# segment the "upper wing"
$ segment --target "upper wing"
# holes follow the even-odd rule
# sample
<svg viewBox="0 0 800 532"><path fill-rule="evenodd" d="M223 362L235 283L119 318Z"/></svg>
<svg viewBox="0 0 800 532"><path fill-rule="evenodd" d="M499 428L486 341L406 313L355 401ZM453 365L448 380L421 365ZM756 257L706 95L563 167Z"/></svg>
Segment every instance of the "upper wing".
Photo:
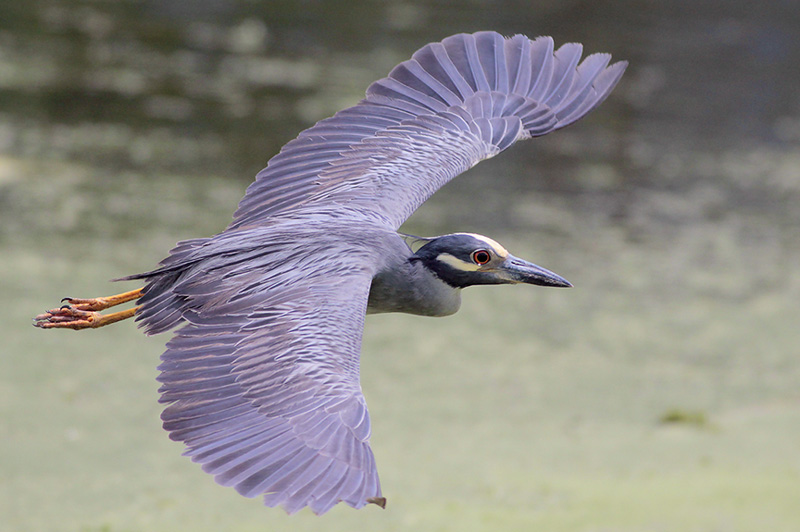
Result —
<svg viewBox="0 0 800 532"><path fill-rule="evenodd" d="M308 505L315 513L324 513L341 500L357 508L369 502L380 502L380 486L372 452L368 444L370 426L366 405L359 384L359 353L371 273L351 266L308 267L301 283L286 282L293 268L303 268L302 264L286 259L286 246L254 246L246 260L225 260L216 267L212 261L196 272L189 269L172 290L186 302L181 316L188 322L168 343L160 365L161 401L168 404L161 417L172 439L185 442L188 455L223 485L232 486L245 496L263 495L267 506L283 505L290 514Z"/></svg>
<svg viewBox="0 0 800 532"><path fill-rule="evenodd" d="M552 38L540 37L535 40L519 35L507 39L492 31L458 35L427 45L393 69L389 76L372 84L362 102L314 125L287 144L256 177L236 211L231 228L263 223L269 217L279 215L298 217L345 211L350 218L368 218L394 230L442 185L481 160L499 153L517 140L545 134L575 122L604 100L619 80L627 64L622 61L609 66L610 54L592 54L579 63L582 46L573 42L554 51Z"/></svg>

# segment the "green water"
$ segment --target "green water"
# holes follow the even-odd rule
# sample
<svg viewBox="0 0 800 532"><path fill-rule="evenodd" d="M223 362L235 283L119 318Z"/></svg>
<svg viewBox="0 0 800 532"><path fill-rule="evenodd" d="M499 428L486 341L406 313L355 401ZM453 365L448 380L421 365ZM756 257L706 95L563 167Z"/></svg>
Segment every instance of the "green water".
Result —
<svg viewBox="0 0 800 532"><path fill-rule="evenodd" d="M643 18L602 2L612 12L576 15L570 9L545 6L536 18L512 1L496 12L480 2L463 9L414 2L380 10L367 20L393 20L353 38L352 13L270 8L222 2L224 13L164 13L149 4L144 16L125 3L74 3L21 6L5 13L0 42L0 334L0 531L23 531L487 530L600 531L787 531L800 528L800 118L795 92L798 73L785 68L800 55L785 16L745 18L732 2L727 12L674 7ZM151 268L177 240L216 233L226 225L251 176L304 125L358 99L364 86L429 39L488 26L508 32L553 33L631 60L632 66L615 95L589 119L556 135L523 144L477 167L436 195L403 228L419 235L473 230L493 237L517 254L564 275L576 288L484 287L467 290L461 312L443 320L386 314L367 318L361 379L373 419L373 443L388 509L338 507L322 518L305 511L291 517L215 485L160 428L155 367L167 336L145 338L130 323L88 332L36 330L29 319L67 296L95 296L134 286L108 284L106 280Z"/></svg>

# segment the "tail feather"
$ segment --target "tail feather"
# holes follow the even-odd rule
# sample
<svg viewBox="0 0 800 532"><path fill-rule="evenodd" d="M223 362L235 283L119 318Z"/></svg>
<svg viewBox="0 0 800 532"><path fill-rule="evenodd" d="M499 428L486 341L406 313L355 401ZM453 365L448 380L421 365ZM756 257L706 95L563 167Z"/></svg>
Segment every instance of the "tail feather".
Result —
<svg viewBox="0 0 800 532"><path fill-rule="evenodd" d="M160 263L160 267L154 270L125 277L117 280L123 281L134 280L145 280L145 284L138 302L139 307L134 318L148 335L154 335L170 330L184 321L183 313L186 309L187 298L174 292L173 288L183 279L189 269L200 260L196 252L210 239L204 238L199 238L179 242L171 251L169 256Z"/></svg>

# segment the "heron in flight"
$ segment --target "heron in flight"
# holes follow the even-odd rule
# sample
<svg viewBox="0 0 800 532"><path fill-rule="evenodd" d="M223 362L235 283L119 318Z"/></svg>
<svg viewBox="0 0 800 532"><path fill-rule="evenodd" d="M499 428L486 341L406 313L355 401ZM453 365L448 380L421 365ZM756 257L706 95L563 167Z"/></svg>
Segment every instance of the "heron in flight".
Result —
<svg viewBox="0 0 800 532"><path fill-rule="evenodd" d="M517 141L549 133L575 122L603 102L622 76L626 62L611 64L609 54L593 54L580 61L583 46L572 42L554 50L553 39L481 33L455 35L424 47L368 88L364 100L305 130L272 158L248 188L229 226L218 235L179 242L157 269L124 279L145 281L142 288L107 298L65 299L66 304L34 318L40 328L94 328L134 316L147 335L180 327L168 343L159 365L163 424L172 439L184 442L187 454L223 486L231 486L246 497L263 496L265 504L293 513L305 507L320 515L342 501L357 509L371 503L385 506L370 442L370 421L359 381L359 356L366 313L396 312L443 317L459 310L461 289L473 285L520 283L558 287L571 286L564 278L513 255L497 242L480 234L456 233L429 239L397 233L402 223L441 186L482 160L493 157ZM104 315L99 311L133 300L136 307Z"/></svg>

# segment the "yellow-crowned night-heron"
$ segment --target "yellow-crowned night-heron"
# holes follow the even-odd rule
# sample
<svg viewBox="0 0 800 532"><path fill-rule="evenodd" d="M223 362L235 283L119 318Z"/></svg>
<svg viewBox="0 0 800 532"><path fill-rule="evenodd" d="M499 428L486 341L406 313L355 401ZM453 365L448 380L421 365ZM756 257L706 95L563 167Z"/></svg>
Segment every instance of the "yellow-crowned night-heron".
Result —
<svg viewBox="0 0 800 532"><path fill-rule="evenodd" d="M603 101L621 77L626 63L609 64L609 54L593 54L580 61L581 44L567 44L554 51L552 38L503 37L492 32L456 35L426 46L367 89L365 100L304 131L272 158L247 191L229 227L216 236L180 242L156 270L126 278L146 281L143 288L108 298L67 299L67 305L36 317L35 325L45 328L96 328L134 315L148 335L182 326L168 343L159 368L165 430L188 447L187 454L222 485L231 486L247 497L263 495L265 503L294 512L306 506L321 514L342 500L357 509L368 503L385 504L369 444L370 422L359 382L359 356L365 313L400 312L430 316L452 315L460 306L460 289L471 285L513 283L566 287L570 283L553 273L509 254L499 243L481 235L458 233L432 238L409 237L396 230L438 188L482 160L494 156L519 140L542 135L575 122ZM138 298L137 307L103 316L99 311Z"/></svg>

